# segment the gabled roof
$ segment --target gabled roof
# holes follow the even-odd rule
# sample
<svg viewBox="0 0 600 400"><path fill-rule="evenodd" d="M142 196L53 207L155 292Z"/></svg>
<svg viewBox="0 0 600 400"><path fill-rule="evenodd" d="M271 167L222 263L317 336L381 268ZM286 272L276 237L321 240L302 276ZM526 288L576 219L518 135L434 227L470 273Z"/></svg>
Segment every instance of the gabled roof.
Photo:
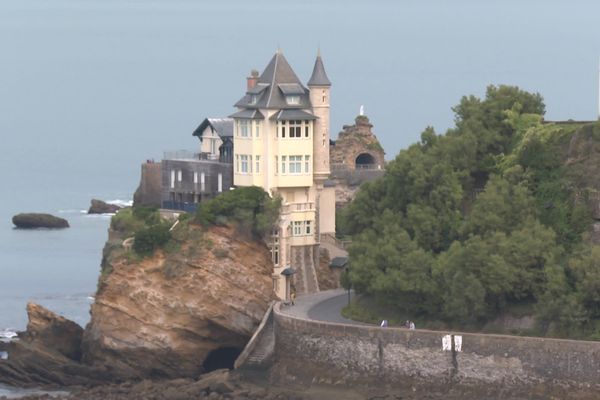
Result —
<svg viewBox="0 0 600 400"><path fill-rule="evenodd" d="M241 108L262 109L278 109L291 108L303 109L310 108L309 91L303 85L281 52L279 50L272 58L269 63L260 76L256 85L245 94L234 106ZM289 105L286 100L286 95L292 95L300 97L298 104Z"/></svg>
<svg viewBox="0 0 600 400"><path fill-rule="evenodd" d="M307 84L309 87L314 86L331 86L331 83L325 71L321 56L319 54L316 59L312 74Z"/></svg>
<svg viewBox="0 0 600 400"><path fill-rule="evenodd" d="M196 136L202 139L202 135L208 126L211 128L212 132L217 132L220 138L227 137L233 137L233 118L206 118L196 129L193 133L193 136Z"/></svg>

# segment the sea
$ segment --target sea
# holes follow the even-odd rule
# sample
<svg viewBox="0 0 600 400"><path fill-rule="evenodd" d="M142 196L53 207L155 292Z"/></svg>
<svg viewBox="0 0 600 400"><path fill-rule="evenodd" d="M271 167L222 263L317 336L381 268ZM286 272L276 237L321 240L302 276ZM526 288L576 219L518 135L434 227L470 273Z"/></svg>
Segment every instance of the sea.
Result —
<svg viewBox="0 0 600 400"><path fill-rule="evenodd" d="M421 131L432 125L441 134L454 124L452 109L464 95L483 96L489 84L512 84L544 95L548 120L589 120L598 118L600 31L597 21L600 3L593 0L488 0L359 0L0 0L0 339L8 340L27 325L26 304L32 300L84 326L89 320L89 306L93 302L110 215L86 215L92 197L123 205L129 204L139 180L140 164L150 159L159 160L165 150L198 149L198 141L191 134L205 117L224 117L234 112L233 104L244 95L247 76L252 68L261 71L279 48L303 81L307 82L318 50L332 83L331 135L334 140L344 124L351 124L362 106L390 160L402 149L419 140ZM47 212L68 219L72 228L60 230L17 230L10 219L19 212Z"/></svg>

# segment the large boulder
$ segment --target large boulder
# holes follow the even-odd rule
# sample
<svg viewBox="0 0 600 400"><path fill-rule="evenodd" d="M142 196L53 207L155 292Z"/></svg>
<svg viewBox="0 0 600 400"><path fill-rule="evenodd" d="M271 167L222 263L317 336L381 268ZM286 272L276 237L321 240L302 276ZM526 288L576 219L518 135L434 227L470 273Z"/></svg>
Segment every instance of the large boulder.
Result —
<svg viewBox="0 0 600 400"><path fill-rule="evenodd" d="M68 228L69 224L67 220L62 218L57 217L49 214L39 213L20 213L22 214L15 215L12 219L13 224L18 228L30 229L41 228Z"/></svg>
<svg viewBox="0 0 600 400"><path fill-rule="evenodd" d="M18 387L36 387L42 385L56 385L61 386L97 384L105 380L107 376L103 371L95 370L79 363L81 352L82 328L76 324L36 304L31 303L26 306L29 320L27 331L19 333L18 340L14 340L7 343L0 342L0 350L6 353L6 360L0 360L0 382Z"/></svg>
<svg viewBox="0 0 600 400"><path fill-rule="evenodd" d="M27 303L28 323L26 333L28 339L35 340L40 344L53 350L73 360L79 361L81 357L81 344L83 333L83 328L77 324L63 317L58 315L35 303Z"/></svg>
<svg viewBox="0 0 600 400"><path fill-rule="evenodd" d="M95 199L91 199L91 205L88 211L88 214L113 214L122 208L117 205L107 203L101 200Z"/></svg>
<svg viewBox="0 0 600 400"><path fill-rule="evenodd" d="M173 252L156 251L154 255L142 259L135 257L118 245L106 256L98 291L91 309L91 320L85 330L83 342L83 362L95 368L111 370L117 379L194 378L211 368L210 361L218 351L231 358L241 351L260 322L273 297L271 273L273 269L270 253L263 241L241 236L231 227L214 227L208 230L194 224L182 223L171 232L178 242L178 250Z"/></svg>

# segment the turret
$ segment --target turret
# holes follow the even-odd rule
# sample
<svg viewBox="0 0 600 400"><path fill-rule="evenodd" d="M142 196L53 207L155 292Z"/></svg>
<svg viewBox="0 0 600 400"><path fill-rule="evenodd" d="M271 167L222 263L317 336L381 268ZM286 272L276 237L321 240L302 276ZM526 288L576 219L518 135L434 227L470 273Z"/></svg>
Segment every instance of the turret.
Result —
<svg viewBox="0 0 600 400"><path fill-rule="evenodd" d="M329 145L330 93L331 83L326 74L321 56L319 51L315 62L312 74L307 84L310 90L310 100L314 115L318 118L315 122L314 131L313 151L314 165L313 172L315 181L323 181L327 179L330 173L329 158Z"/></svg>

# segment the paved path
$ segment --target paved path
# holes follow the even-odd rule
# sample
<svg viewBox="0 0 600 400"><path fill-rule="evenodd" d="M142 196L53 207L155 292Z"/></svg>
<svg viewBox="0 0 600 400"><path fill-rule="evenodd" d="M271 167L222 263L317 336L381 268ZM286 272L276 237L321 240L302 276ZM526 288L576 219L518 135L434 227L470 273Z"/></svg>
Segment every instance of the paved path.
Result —
<svg viewBox="0 0 600 400"><path fill-rule="evenodd" d="M359 325L368 325L363 323L344 318L341 314L342 308L348 304L348 295L346 290L342 289L334 289L311 294L302 295L297 297L294 306L290 305L281 306L281 311L287 314L302 318L328 322L343 323Z"/></svg>

